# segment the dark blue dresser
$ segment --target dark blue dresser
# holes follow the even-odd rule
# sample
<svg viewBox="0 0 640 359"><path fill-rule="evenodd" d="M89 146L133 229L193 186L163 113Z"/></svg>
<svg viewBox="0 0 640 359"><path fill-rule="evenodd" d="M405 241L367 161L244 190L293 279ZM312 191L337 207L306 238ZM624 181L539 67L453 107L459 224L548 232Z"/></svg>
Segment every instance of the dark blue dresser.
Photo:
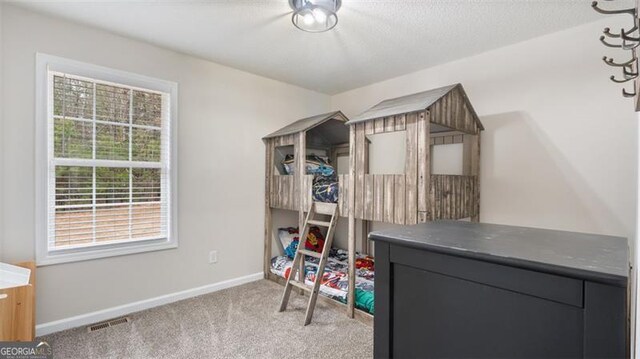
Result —
<svg viewBox="0 0 640 359"><path fill-rule="evenodd" d="M374 336L375 358L620 358L627 356L628 328L627 314L628 246L625 238L539 229L455 221L451 222L434 222L370 233L370 238L375 241L376 270Z"/></svg>

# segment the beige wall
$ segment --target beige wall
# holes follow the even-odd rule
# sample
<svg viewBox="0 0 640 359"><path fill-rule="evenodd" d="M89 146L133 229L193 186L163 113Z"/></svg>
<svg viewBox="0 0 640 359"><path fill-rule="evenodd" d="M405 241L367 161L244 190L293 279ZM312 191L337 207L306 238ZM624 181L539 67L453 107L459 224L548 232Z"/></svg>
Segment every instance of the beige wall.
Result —
<svg viewBox="0 0 640 359"><path fill-rule="evenodd" d="M517 44L332 96L332 108L341 110L348 116L353 116L382 100L459 82L463 84L486 129L482 139L481 176L481 220L487 222L609 234L633 238L635 226L637 120L634 115L632 100L622 99L620 87L607 80L613 71L602 63L601 57L609 51L598 42L602 27L609 26L616 27L612 18ZM625 58L626 54L617 54L617 58Z"/></svg>
<svg viewBox="0 0 640 359"><path fill-rule="evenodd" d="M38 271L37 323L43 323L255 273L262 270L263 227L264 149L261 137L296 119L327 111L330 99L324 95L208 62L83 26L47 17L6 5L1 17L4 36L5 93L2 177L4 181L4 224L0 233L5 242L0 257L8 261L32 259L34 255L34 134L35 52L41 52L177 82L179 86L178 151L179 249L42 267ZM208 265L209 250L218 250L218 264Z"/></svg>

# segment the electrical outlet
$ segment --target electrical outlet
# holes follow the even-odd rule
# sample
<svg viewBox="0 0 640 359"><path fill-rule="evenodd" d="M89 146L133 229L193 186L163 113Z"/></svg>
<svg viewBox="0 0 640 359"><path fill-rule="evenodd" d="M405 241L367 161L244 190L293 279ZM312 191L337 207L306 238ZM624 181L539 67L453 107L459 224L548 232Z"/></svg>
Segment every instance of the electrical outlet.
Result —
<svg viewBox="0 0 640 359"><path fill-rule="evenodd" d="M209 262L210 264L217 263L217 251L210 251L209 254Z"/></svg>

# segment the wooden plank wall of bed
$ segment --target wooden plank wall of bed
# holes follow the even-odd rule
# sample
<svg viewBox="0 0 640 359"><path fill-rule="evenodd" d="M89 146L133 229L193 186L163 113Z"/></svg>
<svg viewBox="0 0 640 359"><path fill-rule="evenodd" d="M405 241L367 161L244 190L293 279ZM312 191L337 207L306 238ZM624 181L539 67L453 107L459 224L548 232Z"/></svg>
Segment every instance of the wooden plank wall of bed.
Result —
<svg viewBox="0 0 640 359"><path fill-rule="evenodd" d="M389 116L348 123L349 139L348 149L349 159L349 173L338 175L339 189L338 204L341 217L348 217L349 287L346 309L350 317L355 317L355 280L356 224L364 226L362 232L366 234L371 221L408 225L443 219L458 219L469 218L473 221L479 221L480 205L479 175L480 171L480 134L482 127L461 86L452 87L442 96L425 109ZM271 253L274 236L271 214L273 208L298 211L298 226L302 229L305 213L311 204L313 176L306 173L306 149L307 129L296 133L264 139L266 148L265 197L265 225L264 266L265 278L276 279L270 272ZM369 174L369 142L367 135L404 131L406 135L406 150L404 174ZM432 150L435 145L462 144L463 158L462 175L448 175L432 174ZM294 146L295 175L280 175L275 172L274 151L278 146ZM337 153L346 153L346 144L331 149L329 154L335 164ZM361 249L366 252L368 240L364 239Z"/></svg>

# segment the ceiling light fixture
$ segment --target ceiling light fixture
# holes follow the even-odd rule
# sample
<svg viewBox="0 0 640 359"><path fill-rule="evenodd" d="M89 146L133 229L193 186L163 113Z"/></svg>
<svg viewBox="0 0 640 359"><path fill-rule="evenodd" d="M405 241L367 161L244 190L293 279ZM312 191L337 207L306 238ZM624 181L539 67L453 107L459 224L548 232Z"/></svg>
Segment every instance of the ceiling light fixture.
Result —
<svg viewBox="0 0 640 359"><path fill-rule="evenodd" d="M341 5L341 0L289 0L289 4L294 11L292 18L293 24L299 29L308 32L324 32L330 30L335 27L338 21L336 13Z"/></svg>

